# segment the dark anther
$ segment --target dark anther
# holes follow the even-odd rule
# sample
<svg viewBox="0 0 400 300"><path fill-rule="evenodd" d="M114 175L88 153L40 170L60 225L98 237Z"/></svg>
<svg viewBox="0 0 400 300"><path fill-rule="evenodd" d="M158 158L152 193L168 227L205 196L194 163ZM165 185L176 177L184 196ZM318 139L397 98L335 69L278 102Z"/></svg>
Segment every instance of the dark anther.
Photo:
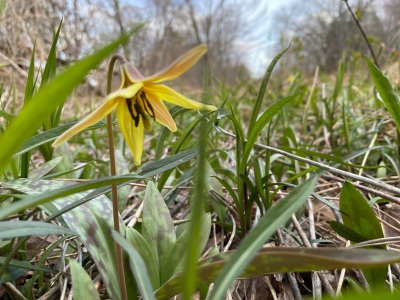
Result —
<svg viewBox="0 0 400 300"><path fill-rule="evenodd" d="M129 112L130 112L132 118L134 119L135 117L133 113L132 106L132 99L126 99Z"/></svg>
<svg viewBox="0 0 400 300"><path fill-rule="evenodd" d="M137 117L136 115L135 117L132 108L132 99L126 99L127 103L128 109L132 118L135 122L135 127L138 127L140 119L141 110L140 106L136 103L134 105L135 109L137 113Z"/></svg>
<svg viewBox="0 0 400 300"><path fill-rule="evenodd" d="M137 103L135 103L134 106L137 112L137 116L133 118L135 122L135 127L138 127L140 119L140 115L144 113L141 110L141 108L139 104Z"/></svg>
<svg viewBox="0 0 400 300"><path fill-rule="evenodd" d="M144 106L145 109L148 114L155 120L156 120L155 116L154 111L150 103L146 97L145 92L142 92L140 95L141 98L143 102ZM150 112L151 110L151 114Z"/></svg>

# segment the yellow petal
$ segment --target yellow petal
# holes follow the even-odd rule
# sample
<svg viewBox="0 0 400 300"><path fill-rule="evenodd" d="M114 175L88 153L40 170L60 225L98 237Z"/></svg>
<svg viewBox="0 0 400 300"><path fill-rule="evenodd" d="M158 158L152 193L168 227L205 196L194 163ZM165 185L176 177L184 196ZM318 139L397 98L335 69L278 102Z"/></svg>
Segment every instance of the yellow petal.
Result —
<svg viewBox="0 0 400 300"><path fill-rule="evenodd" d="M74 135L87 128L95 124L104 118L117 106L119 101L124 99L133 97L140 89L144 84L139 83L130 86L124 89L118 90L112 93L107 96L104 103L98 108L85 118L65 132L58 138L54 142L52 146L54 147L58 147Z"/></svg>
<svg viewBox="0 0 400 300"><path fill-rule="evenodd" d="M184 73L188 70L206 53L207 49L207 45L200 45L194 48L193 48L184 54L167 67L153 75L149 77L144 78L141 82L160 82L174 79L178 77Z"/></svg>
<svg viewBox="0 0 400 300"><path fill-rule="evenodd" d="M179 106L190 109L207 110L216 110L217 108L211 105L206 105L189 99L181 94L178 93L172 89L164 85L158 84L145 84L142 90L153 99L153 98L160 99Z"/></svg>
<svg viewBox="0 0 400 300"><path fill-rule="evenodd" d="M120 101L117 111L118 121L119 126L122 133L133 155L136 166L141 164L141 160L143 148L144 125L142 116L139 113L139 121L136 127L135 124L135 120L132 118L128 108L127 101Z"/></svg>
<svg viewBox="0 0 400 300"><path fill-rule="evenodd" d="M150 115L158 122L167 127L172 131L175 132L177 129L176 125L168 110L165 106L163 102L159 99L150 94L145 96L148 101L144 103L147 107L147 111L151 113Z"/></svg>

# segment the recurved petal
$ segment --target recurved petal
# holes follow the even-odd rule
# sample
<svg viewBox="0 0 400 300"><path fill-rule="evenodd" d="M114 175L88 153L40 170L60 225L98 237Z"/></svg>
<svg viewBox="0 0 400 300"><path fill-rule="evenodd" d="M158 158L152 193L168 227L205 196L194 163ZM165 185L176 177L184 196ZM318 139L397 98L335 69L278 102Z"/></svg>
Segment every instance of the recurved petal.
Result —
<svg viewBox="0 0 400 300"><path fill-rule="evenodd" d="M119 126L122 133L128 145L132 152L134 159L136 165L140 165L142 156L143 146L144 126L142 116L140 115L138 123L136 127L134 119L133 120L131 116L128 108L127 101L120 101L117 111L118 121Z"/></svg>
<svg viewBox="0 0 400 300"><path fill-rule="evenodd" d="M142 83L138 83L130 86L124 89L118 90L108 95L102 105L85 118L65 132L58 138L54 142L52 145L53 147L57 147L66 141L71 137L76 134L88 127L92 126L104 118L117 106L119 101L124 99L133 97L140 89L143 85Z"/></svg>
<svg viewBox="0 0 400 300"><path fill-rule="evenodd" d="M136 83L125 87L127 88L120 89L112 93L107 96L107 99L110 99L116 97L121 97L127 99L131 98L137 94L139 90L143 87L143 83Z"/></svg>
<svg viewBox="0 0 400 300"><path fill-rule="evenodd" d="M175 132L177 129L176 125L168 110L165 106L162 100L161 100L157 98L153 96L155 95L149 95L148 99L150 103L151 107L152 108L148 108L148 111L154 113L154 117L155 121L156 121L167 127L172 131ZM146 102L145 105L149 105Z"/></svg>
<svg viewBox="0 0 400 300"><path fill-rule="evenodd" d="M121 66L122 72L122 74L126 74L126 75L131 82L139 82L143 80L144 78L144 77L134 66L134 65L128 62Z"/></svg>
<svg viewBox="0 0 400 300"><path fill-rule="evenodd" d="M184 73L189 69L206 53L207 49L207 45L200 45L194 48L193 48L174 61L172 64L162 70L151 76L143 79L142 82L160 82L174 79L178 77Z"/></svg>
<svg viewBox="0 0 400 300"><path fill-rule="evenodd" d="M54 147L58 147L74 135L87 128L95 124L101 120L109 114L118 104L118 102L123 98L117 97L108 100L104 103L97 109L88 116L72 127L56 139L52 145Z"/></svg>
<svg viewBox="0 0 400 300"><path fill-rule="evenodd" d="M152 98L161 99L170 103L186 108L190 109L205 110L216 110L217 108L211 105L206 105L189 99L183 95L164 85L158 84L147 84L142 88L148 96Z"/></svg>

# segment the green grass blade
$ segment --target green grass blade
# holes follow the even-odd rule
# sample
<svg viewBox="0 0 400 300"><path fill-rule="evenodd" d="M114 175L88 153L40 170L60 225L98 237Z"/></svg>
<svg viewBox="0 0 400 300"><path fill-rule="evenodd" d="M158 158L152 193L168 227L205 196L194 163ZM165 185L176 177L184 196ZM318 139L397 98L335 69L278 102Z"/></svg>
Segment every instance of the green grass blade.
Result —
<svg viewBox="0 0 400 300"><path fill-rule="evenodd" d="M294 99L302 93L300 93L288 97L283 99L276 103L264 112L257 121L254 126L249 135L245 148L243 152L242 159L241 169L240 173L245 173L244 170L246 166L250 153L259 135L263 129L274 116L288 103Z"/></svg>
<svg viewBox="0 0 400 300"><path fill-rule="evenodd" d="M366 58L370 73L373 79L375 85L380 95L388 110L395 122L398 130L400 130L400 103L396 92L390 83L388 78L370 61L368 57Z"/></svg>
<svg viewBox="0 0 400 300"><path fill-rule="evenodd" d="M8 265L11 266L21 268L28 270L41 271L53 273L57 274L58 272L58 270L46 267L43 267L39 265L33 265L26 261L21 261L14 259L12 259ZM6 262L6 257L0 257L0 264L4 264L5 260Z"/></svg>
<svg viewBox="0 0 400 300"><path fill-rule="evenodd" d="M34 81L35 77L34 73L35 55L35 51L36 41L35 41L32 52L31 60L30 63L26 85L24 103L26 104L33 96L35 86L34 85ZM29 169L31 152L29 151L23 155L21 159L21 178L28 178L29 173Z"/></svg>
<svg viewBox="0 0 400 300"><path fill-rule="evenodd" d="M24 202L20 201L6 208L12 211L16 208L19 212L21 206L26 208L50 201L58 198L101 186L102 186L86 196L82 199L70 204L47 218L46 221L52 220L74 208L99 196L110 191L111 189L110 185L114 183L121 183L119 187L134 181L154 176L166 171L190 160L197 156L198 152L198 149L191 149L149 164L144 167L139 175L126 175L99 179L100 181L96 180L74 185L69 187L62 188L46 193L37 196L27 197L23 200L29 200L29 202ZM5 209L0 211L0 219L5 217L14 212L8 212L4 213ZM9 187L8 182L4 182L3 186ZM13 206L18 205L17 208Z"/></svg>
<svg viewBox="0 0 400 300"><path fill-rule="evenodd" d="M355 243L359 243L361 242L368 241L368 239L362 236L356 232L345 225L337 221L333 221L329 222L331 228L342 237L351 241Z"/></svg>
<svg viewBox="0 0 400 300"><path fill-rule="evenodd" d="M49 83L56 75L56 69L57 65L56 56L56 46L61 28L63 20L61 20L58 28L56 32L53 31L53 40L52 44L46 63L45 68L42 75L41 88ZM46 131L54 127L56 127L53 123L54 116L56 113L56 109L54 109L52 113L44 122L44 128ZM63 105L64 103L66 98L58 105L64 106Z"/></svg>
<svg viewBox="0 0 400 300"><path fill-rule="evenodd" d="M351 164L346 162L341 158L332 155L321 153L314 151L303 149L294 148L286 147L276 147L276 148L289 152L293 151L296 152L313 156L317 157L334 162L338 163L338 164L356 168L374 169L378 169L383 167L382 166L368 167L361 165Z"/></svg>
<svg viewBox="0 0 400 300"><path fill-rule="evenodd" d="M342 58L339 64L337 72L335 86L334 91L332 97L332 104L330 110L330 121L329 125L331 134L331 137L332 147L336 147L335 146L333 142L334 141L336 140L333 137L333 128L332 128L334 124L334 114L336 107L337 98L341 90L342 86L345 69L345 67L344 58Z"/></svg>
<svg viewBox="0 0 400 300"><path fill-rule="evenodd" d="M70 123L57 127L36 135L26 140L17 153L14 154L13 157L19 156L29 151L49 142L54 140L63 133L73 126L79 121ZM100 121L94 125L89 127L84 130L85 131L101 128L107 125L105 121ZM0 114L1 117L1 111Z"/></svg>
<svg viewBox="0 0 400 300"><path fill-rule="evenodd" d="M275 66L279 60L286 52L290 47L291 43L287 48L278 53L269 65L264 76L261 86L257 95L256 101L251 117L250 123L248 129L248 138L249 138L254 126L256 123L260 108L264 97L269 80L270 77L273 71Z"/></svg>
<svg viewBox="0 0 400 300"><path fill-rule="evenodd" d="M171 152L171 155L173 155L180 152L186 140L190 135L190 134L201 121L214 112L215 111L212 111L208 112L202 116L197 120L190 125L188 129L185 130L185 131L176 143L174 147ZM159 191L161 191L172 172L173 171L172 169L162 174L158 182L157 187Z"/></svg>
<svg viewBox="0 0 400 300"><path fill-rule="evenodd" d="M46 63L45 68L42 75L41 87L45 86L46 84L50 82L52 78L56 75L56 63L57 65L56 56L56 45L58 41L59 35L63 21L64 20L61 20L57 30L54 35L53 38L52 44Z"/></svg>
<svg viewBox="0 0 400 300"><path fill-rule="evenodd" d="M70 258L69 260L71 272L72 282L72 287L75 300L76 299L85 299L100 300L99 294L92 280L83 267L75 260Z"/></svg>
<svg viewBox="0 0 400 300"><path fill-rule="evenodd" d="M189 234L187 254L185 270L185 282L183 292L183 300L190 300L195 289L196 285L196 279L197 275L196 266L198 258L198 250L200 242L199 239L200 239L202 207L204 199L204 195L206 167L206 153L207 133L205 120L203 120L201 124L199 150L199 155L197 163L198 166L197 171L196 188L193 200L191 202L191 222L189 226Z"/></svg>
<svg viewBox="0 0 400 300"><path fill-rule="evenodd" d="M211 295L211 299L222 299L234 279L241 275L265 241L285 222L289 219L292 214L303 204L313 191L316 183L317 177L313 176L308 180L304 182L293 190L292 192L270 209L266 213L254 229L252 229L242 241L240 246L231 257L220 273L215 283L213 291Z"/></svg>
<svg viewBox="0 0 400 300"><path fill-rule="evenodd" d="M34 89L35 89L34 82L35 77L34 73L35 63L35 54L36 40L33 47L31 59L29 67L28 76L26 84L25 94L24 103L26 103L33 97Z"/></svg>
<svg viewBox="0 0 400 300"><path fill-rule="evenodd" d="M71 236L66 235L65 236L61 238L46 249L41 256L37 264L38 267L43 266L46 261L47 257L57 248L59 244L63 242L68 238ZM28 296L31 295L32 287L34 286L38 272L42 270L34 270L34 272L31 278L24 286L24 289L28 290L27 291L27 295L24 295L28 298L32 298ZM53 270L57 272L59 271L55 270Z"/></svg>
<svg viewBox="0 0 400 300"><path fill-rule="evenodd" d="M285 273L289 271L300 272L307 272L313 270L333 270L343 268L358 268L362 267L383 265L400 260L400 255L393 251L389 252L384 250L370 249L366 250L362 249L351 250L328 248L317 248L319 249L307 248L271 247L260 249L252 259L249 265L240 275L242 277L260 277L267 274ZM212 283L224 267L234 255L236 251L231 251L212 256L199 262L198 267L198 271L200 275L197 282L197 286ZM185 273L180 273L164 284L156 293L157 299L162 300L166 300L180 293L184 280ZM223 298L211 297L208 299L218 300Z"/></svg>
<svg viewBox="0 0 400 300"><path fill-rule="evenodd" d="M163 126L160 131L157 138L155 149L155 156L154 161L159 160L161 157L165 139L167 135L170 131L167 127ZM174 119L185 112L189 110L182 107L176 106L170 110L171 117Z"/></svg>
<svg viewBox="0 0 400 300"><path fill-rule="evenodd" d="M59 226L51 223L40 222L36 221L21 221L17 222L0 222L0 239L4 239L18 237L22 237L34 235L36 236L54 234L62 234L75 235L75 233L69 229L64 227Z"/></svg>
<svg viewBox="0 0 400 300"><path fill-rule="evenodd" d="M11 121L16 117L12 114L8 113L4 111L0 111L0 117L2 117L8 121ZM0 95L1 97L1 92Z"/></svg>

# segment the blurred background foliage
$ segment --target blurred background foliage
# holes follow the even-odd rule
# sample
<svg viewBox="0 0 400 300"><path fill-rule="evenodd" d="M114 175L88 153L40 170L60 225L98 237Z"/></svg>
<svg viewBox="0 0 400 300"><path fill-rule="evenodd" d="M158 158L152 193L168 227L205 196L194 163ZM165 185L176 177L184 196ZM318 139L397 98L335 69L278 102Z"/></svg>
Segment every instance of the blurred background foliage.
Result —
<svg viewBox="0 0 400 300"><path fill-rule="evenodd" d="M23 89L35 39L37 40L36 55L36 69L43 68L52 40L54 28L63 17L64 22L57 46L57 65L62 67L85 55L112 37L122 34L141 20L146 19L151 22L135 38L123 46L121 51L145 75L151 74L165 66L178 56L195 45L202 43L207 44L209 51L202 61L174 84L191 90L192 94L201 94L201 88L205 83L211 87L214 78L233 84L238 77L260 77L276 52L285 47L293 40L293 45L277 67L283 79L298 71L307 73L311 79L317 64L323 73L330 74L335 71L344 50L348 53L347 60L351 57L357 59L368 53L368 48L343 1L316 0L304 1L285 1L278 3L274 1L243 0L71 0L0 0L0 77L5 80L2 102L11 90L12 73L23 76L15 76L20 83L16 91L16 102L22 100L24 93ZM379 61L397 72L397 57L400 40L400 7L396 0L351 0L349 3L366 32ZM105 65L89 75L83 86L79 88L79 95L90 98L105 97Z"/></svg>

